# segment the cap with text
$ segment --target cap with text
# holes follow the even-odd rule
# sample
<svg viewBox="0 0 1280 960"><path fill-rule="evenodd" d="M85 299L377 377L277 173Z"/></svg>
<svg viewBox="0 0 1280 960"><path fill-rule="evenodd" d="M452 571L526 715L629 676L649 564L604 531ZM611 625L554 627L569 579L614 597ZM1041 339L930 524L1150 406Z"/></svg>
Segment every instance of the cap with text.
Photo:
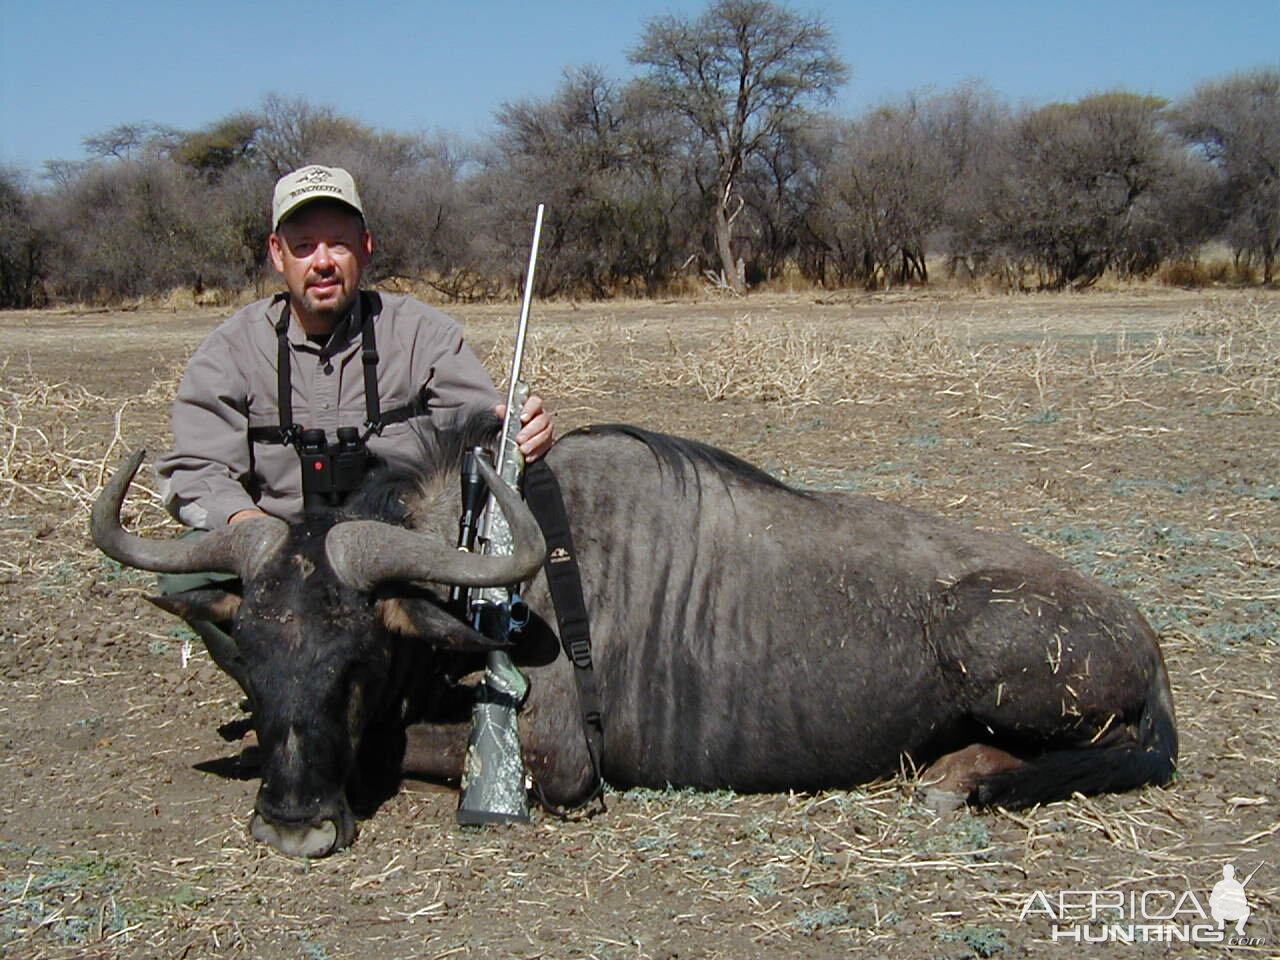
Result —
<svg viewBox="0 0 1280 960"><path fill-rule="evenodd" d="M274 192L272 212L272 230L277 229L282 221L304 204L319 199L337 200L352 207L363 216L364 212L354 180L345 169L318 165L308 165L283 176L277 181Z"/></svg>

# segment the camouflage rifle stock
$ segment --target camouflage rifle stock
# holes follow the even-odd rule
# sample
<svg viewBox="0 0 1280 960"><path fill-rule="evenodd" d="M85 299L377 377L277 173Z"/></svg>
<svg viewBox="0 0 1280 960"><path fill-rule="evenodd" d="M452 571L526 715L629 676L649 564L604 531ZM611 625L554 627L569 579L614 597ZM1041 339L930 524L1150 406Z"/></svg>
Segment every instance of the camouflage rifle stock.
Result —
<svg viewBox="0 0 1280 960"><path fill-rule="evenodd" d="M505 651L489 652L484 676L473 711L472 730L465 758L457 822L469 825L529 820L528 796L517 721L518 710L528 691L528 682ZM525 462L515 439L521 427L520 414L530 391L520 376L544 207L538 204L514 354L510 374L505 415L496 468L501 480L518 490ZM479 588L472 592L470 607L476 628L495 639L507 639L512 628L524 619L514 587ZM484 518L481 548L490 555L510 555L513 540L505 517L490 494Z"/></svg>

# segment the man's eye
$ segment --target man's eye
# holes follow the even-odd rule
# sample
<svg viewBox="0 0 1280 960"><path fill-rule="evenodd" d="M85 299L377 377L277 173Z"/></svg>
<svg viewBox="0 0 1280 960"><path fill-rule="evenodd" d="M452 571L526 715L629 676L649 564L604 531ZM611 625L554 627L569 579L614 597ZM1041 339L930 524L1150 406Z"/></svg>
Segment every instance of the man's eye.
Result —
<svg viewBox="0 0 1280 960"><path fill-rule="evenodd" d="M315 245L311 243L300 243L293 246L293 252L296 257L306 257L315 250Z"/></svg>

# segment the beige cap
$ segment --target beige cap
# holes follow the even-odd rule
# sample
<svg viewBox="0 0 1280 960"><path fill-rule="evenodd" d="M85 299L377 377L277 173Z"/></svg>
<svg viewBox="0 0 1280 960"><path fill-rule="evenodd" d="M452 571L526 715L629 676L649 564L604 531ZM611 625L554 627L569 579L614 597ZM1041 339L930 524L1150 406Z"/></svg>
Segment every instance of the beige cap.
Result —
<svg viewBox="0 0 1280 960"><path fill-rule="evenodd" d="M272 211L272 230L278 229L280 223L300 206L313 200L322 199L332 199L348 204L363 216L364 211L353 178L345 169L317 165L308 165L283 176L277 181L274 192Z"/></svg>

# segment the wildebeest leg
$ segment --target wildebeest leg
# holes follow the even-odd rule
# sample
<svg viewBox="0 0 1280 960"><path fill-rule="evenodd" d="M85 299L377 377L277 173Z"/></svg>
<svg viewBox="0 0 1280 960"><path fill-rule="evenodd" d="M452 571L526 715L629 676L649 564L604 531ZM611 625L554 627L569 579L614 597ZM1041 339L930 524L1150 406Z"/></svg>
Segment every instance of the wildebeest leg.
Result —
<svg viewBox="0 0 1280 960"><path fill-rule="evenodd" d="M964 726L977 732L965 737L1016 750L1026 762L978 777L969 802L1013 809L1070 798L1076 792L1089 795L1169 782L1177 756L1177 738L1168 680L1155 634L1132 604L1115 594L1068 571L988 569L961 579L946 590L947 612L936 633L945 657L956 663L958 698L965 706Z"/></svg>
<svg viewBox="0 0 1280 960"><path fill-rule="evenodd" d="M962 749L942 756L925 770L922 777L924 803L938 813L950 812L964 805L973 791L983 779L1021 766L1023 761L1004 751L985 744L973 744Z"/></svg>
<svg viewBox="0 0 1280 960"><path fill-rule="evenodd" d="M400 770L404 776L426 779L456 781L461 779L470 730L467 723L446 724L417 723L406 728L406 746Z"/></svg>

